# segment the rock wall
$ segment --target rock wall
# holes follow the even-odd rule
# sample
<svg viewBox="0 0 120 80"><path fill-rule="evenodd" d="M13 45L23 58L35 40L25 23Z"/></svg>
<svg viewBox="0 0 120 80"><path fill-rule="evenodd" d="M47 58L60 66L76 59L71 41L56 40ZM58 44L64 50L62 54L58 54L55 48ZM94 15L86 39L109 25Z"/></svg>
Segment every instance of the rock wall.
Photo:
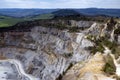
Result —
<svg viewBox="0 0 120 80"><path fill-rule="evenodd" d="M3 33L1 34L5 36L1 36L1 42L2 42L0 50L0 55L10 59L16 59L20 60L23 64L24 68L26 72L40 78L40 80L56 80L59 76L64 74L68 69L72 65L80 61L82 61L87 60L90 56L90 51L85 49L87 47L93 46L94 44L90 41L84 38L85 35L82 33L70 33L65 30L60 30L52 28L48 28L37 26L39 27L35 27L30 31L32 32L9 32Z"/></svg>

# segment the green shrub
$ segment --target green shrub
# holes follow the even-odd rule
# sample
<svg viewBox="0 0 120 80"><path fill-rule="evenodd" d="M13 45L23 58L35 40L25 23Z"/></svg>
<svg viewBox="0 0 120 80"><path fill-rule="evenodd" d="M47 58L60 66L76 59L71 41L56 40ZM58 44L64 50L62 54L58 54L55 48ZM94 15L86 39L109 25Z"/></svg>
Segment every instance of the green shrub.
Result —
<svg viewBox="0 0 120 80"><path fill-rule="evenodd" d="M69 27L68 30L69 28L69 32L78 32L79 30L79 28L75 26L73 27Z"/></svg>
<svg viewBox="0 0 120 80"><path fill-rule="evenodd" d="M116 52L116 47L118 47L117 43L115 42L108 41L110 40L106 37L102 37L98 39L97 40L96 36L95 36L90 35L86 38L95 43L95 46L91 48L91 51L92 53L101 52L103 53L104 51L104 47L102 46L105 46L109 48L112 52L113 53L115 54ZM95 40L92 39L93 37L94 39Z"/></svg>
<svg viewBox="0 0 120 80"><path fill-rule="evenodd" d="M110 74L114 74L115 73L115 69L110 63L106 63L104 70L105 73Z"/></svg>

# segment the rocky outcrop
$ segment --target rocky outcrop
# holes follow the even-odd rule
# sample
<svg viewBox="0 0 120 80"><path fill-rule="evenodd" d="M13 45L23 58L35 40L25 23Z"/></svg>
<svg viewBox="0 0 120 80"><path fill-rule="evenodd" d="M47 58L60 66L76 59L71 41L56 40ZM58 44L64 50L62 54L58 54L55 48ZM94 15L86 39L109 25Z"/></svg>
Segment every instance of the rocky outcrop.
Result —
<svg viewBox="0 0 120 80"><path fill-rule="evenodd" d="M69 20L70 23L72 27L76 27L75 26L83 28L84 26L84 28L88 28L95 22L91 21L81 21Z"/></svg>
<svg viewBox="0 0 120 80"><path fill-rule="evenodd" d="M105 59L103 58L105 58L103 54L99 53L96 53L92 58L87 61L79 63L73 66L66 74L63 78L62 80L116 80L112 78L111 78L108 76L104 74L103 70L106 63Z"/></svg>

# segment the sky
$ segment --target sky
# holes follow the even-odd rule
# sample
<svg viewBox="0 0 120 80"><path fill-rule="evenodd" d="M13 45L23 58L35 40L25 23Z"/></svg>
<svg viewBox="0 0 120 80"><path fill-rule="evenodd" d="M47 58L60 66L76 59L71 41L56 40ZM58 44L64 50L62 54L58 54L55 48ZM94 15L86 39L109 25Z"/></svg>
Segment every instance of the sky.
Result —
<svg viewBox="0 0 120 80"><path fill-rule="evenodd" d="M120 0L0 0L0 8L116 8L120 9Z"/></svg>

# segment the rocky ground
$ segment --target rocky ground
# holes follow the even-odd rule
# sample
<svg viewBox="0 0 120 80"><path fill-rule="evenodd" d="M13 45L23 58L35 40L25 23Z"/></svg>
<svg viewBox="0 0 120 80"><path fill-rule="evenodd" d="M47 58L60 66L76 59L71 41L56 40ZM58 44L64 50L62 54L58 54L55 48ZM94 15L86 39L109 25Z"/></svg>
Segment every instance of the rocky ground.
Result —
<svg viewBox="0 0 120 80"><path fill-rule="evenodd" d="M88 24L90 27L78 32L71 32L66 29L62 30L55 28L53 28L38 26L33 27L30 32L4 32L0 33L0 55L1 60L4 59L16 59L22 62L22 64L26 73L31 74L36 77L39 77L40 80L119 80L119 75L120 73L118 72L120 67L117 65L119 61L118 57L120 54L119 48L120 40L119 33L120 24L116 22L109 21L108 23L104 23L92 22L94 24ZM79 22L80 26L81 22Z"/></svg>

